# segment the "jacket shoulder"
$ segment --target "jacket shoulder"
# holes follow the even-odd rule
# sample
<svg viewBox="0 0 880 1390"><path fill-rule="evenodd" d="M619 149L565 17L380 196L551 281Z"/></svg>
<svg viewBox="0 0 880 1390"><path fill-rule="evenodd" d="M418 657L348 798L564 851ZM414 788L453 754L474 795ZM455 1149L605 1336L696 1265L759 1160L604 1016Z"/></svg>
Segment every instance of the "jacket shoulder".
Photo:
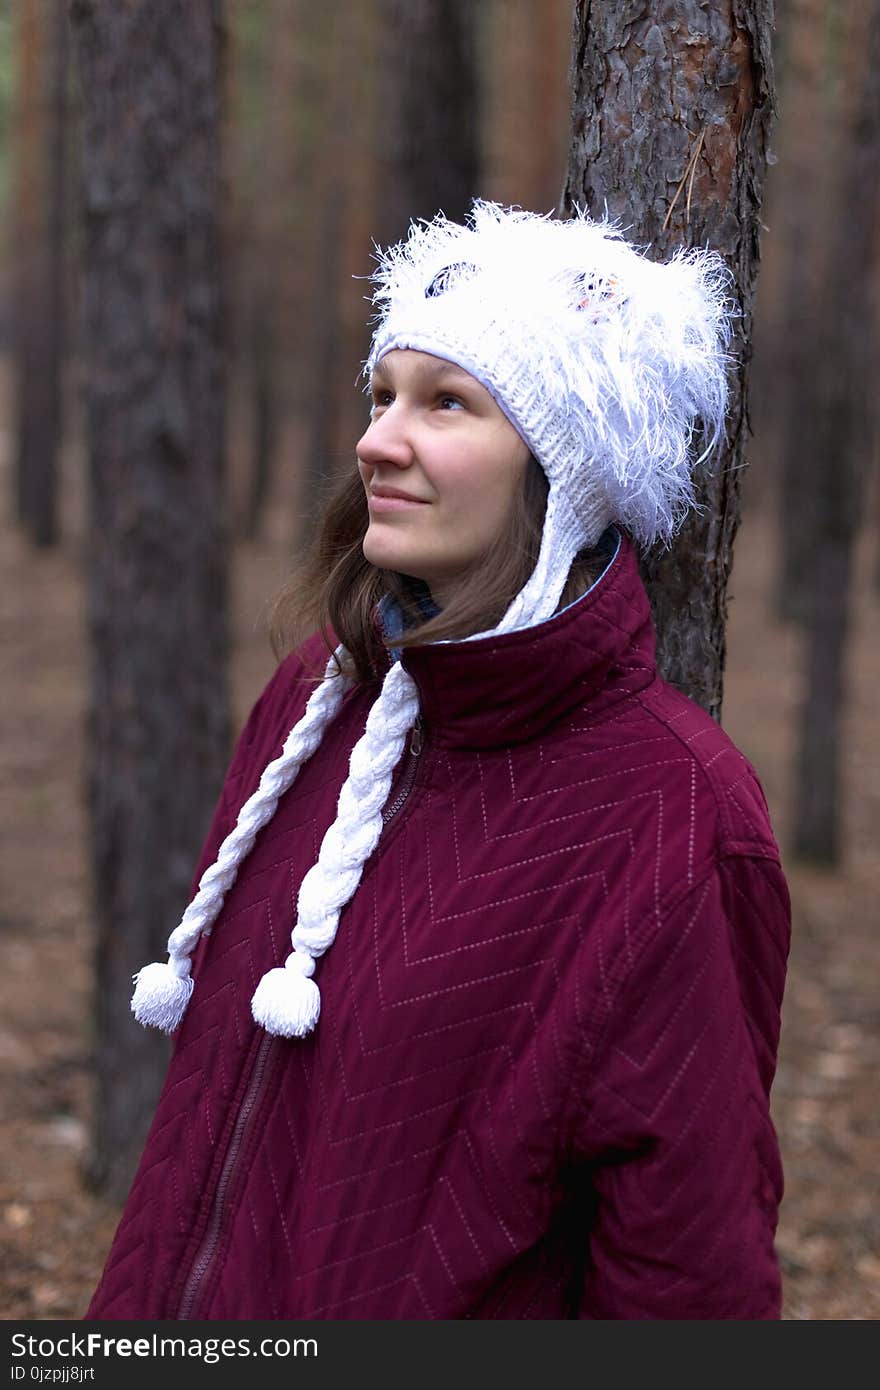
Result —
<svg viewBox="0 0 880 1390"><path fill-rule="evenodd" d="M687 750L687 761L697 781L695 795L703 801L705 810L713 807L717 817L718 848L721 853L779 858L778 845L772 828L768 803L756 769L719 724L694 701L658 677L649 687L639 693L638 700L655 729L660 725L671 745Z"/></svg>

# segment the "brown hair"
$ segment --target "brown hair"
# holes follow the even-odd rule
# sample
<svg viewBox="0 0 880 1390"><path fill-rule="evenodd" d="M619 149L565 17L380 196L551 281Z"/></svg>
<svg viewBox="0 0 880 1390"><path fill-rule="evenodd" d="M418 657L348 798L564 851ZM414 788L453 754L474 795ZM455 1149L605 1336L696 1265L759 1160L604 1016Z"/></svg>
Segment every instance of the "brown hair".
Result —
<svg viewBox="0 0 880 1390"><path fill-rule="evenodd" d="M325 507L315 539L304 558L275 599L270 618L270 638L276 658L298 645L316 628L321 629L331 651L330 628L352 656L358 679L367 684L379 680L384 652L393 646L402 650L434 640L463 638L495 626L527 581L537 563L549 486L545 475L535 458L529 459L523 488L514 503L508 526L466 574L446 608L428 620L421 615L411 586L404 575L377 568L365 559L361 545L369 524L368 506L361 478L355 469L341 483ZM558 607L571 603L600 576L608 560L598 546L581 551L572 565ZM383 594L391 594L403 612L406 632L387 641L376 618L376 605Z"/></svg>

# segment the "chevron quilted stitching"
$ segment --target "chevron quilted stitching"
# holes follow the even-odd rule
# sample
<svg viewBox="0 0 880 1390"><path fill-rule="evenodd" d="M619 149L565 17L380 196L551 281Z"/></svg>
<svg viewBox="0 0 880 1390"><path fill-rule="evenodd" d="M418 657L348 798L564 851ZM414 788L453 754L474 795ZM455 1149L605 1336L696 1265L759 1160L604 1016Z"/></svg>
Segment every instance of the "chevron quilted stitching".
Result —
<svg viewBox="0 0 880 1390"><path fill-rule="evenodd" d="M752 1258L767 1307L775 1299L772 1237L778 1158L765 1104L775 1056L788 904L759 782L715 722L656 679L648 608L629 550L614 580L550 624L561 665L535 636L500 638L487 678L504 697L496 714L473 699L487 656L469 649L463 672L450 648L413 660L414 675L425 682L428 740L413 794L383 834L319 972L324 1011L315 1036L276 1045L278 1062L248 1129L223 1218L222 1238L193 1311L198 1317L552 1317L641 1316L640 1292L606 1261L617 1233L599 1219L590 1238L571 1217L569 1188L561 1181L576 1133L575 1168L608 1195L618 1184L631 1208L632 1240L665 1222L669 1267L655 1282L659 1297L689 1315L700 1301L687 1261L728 1256L737 1206L748 1186L762 1191L762 1220L744 1226L737 1262ZM205 1224L255 1038L249 995L264 970L284 959L299 883L335 813L342 765L366 717L370 696L354 691L321 749L260 835L194 967L196 984L136 1181L90 1316L170 1316ZM255 786L308 697L302 662L290 657L275 674L241 738L205 854ZM663 1143L631 1164L618 1161L638 1126L661 1126ZM700 1214L693 1202L709 1183L731 1193L731 1215ZM529 650L540 677L512 686ZM726 858L747 842L763 859ZM726 1291L712 1305L736 1317ZM591 1166L610 1151L612 1167Z"/></svg>
<svg viewBox="0 0 880 1390"><path fill-rule="evenodd" d="M681 1017L689 1008L694 994L699 990L702 981L711 964L711 953L718 949L717 941L709 944L707 953L702 965L691 978L683 992L675 990L676 1008L667 1016L662 1030L652 1033L651 1045L647 1053L639 1060L627 1052L621 1044L615 1044L615 1050L633 1066L644 1067L664 1045L668 1031L677 1025ZM685 923L681 932L671 943L667 954L653 978L652 987L663 991L667 973L673 970L678 954L684 950L709 890L705 884L690 920ZM633 1022L638 1023L640 1014L649 1007L649 997L637 1001L633 1010ZM670 1087L676 1084L677 1078L675 1074L670 1078ZM682 1067L687 1064L688 1056L682 1059ZM662 1096L657 1102L662 1104Z"/></svg>
<svg viewBox="0 0 880 1390"><path fill-rule="evenodd" d="M743 1125L742 1114L734 1105L736 1090L727 1081L719 1098L713 1101L710 1111L710 1122L700 1127L701 1152L709 1160L716 1149L722 1155L716 1166L718 1179L723 1184L725 1172L736 1172L735 1165L741 1163L744 1173L755 1172L754 1162L758 1161L762 1171L767 1167L761 1152L757 1161L742 1157L740 1137L745 1136L743 1142L750 1143L752 1134L768 1136L777 1172L776 1182L778 1202L778 1153L764 1098L758 1108L761 1124ZM718 1060L714 1071L708 1073L705 1087L698 1101L688 1109L676 1103L670 1104L679 1143L686 1137L689 1129L699 1117L701 1108L705 1107L730 1054L735 1064L734 1075L741 1076L747 1089L746 1103L750 1106L758 1105L757 1095L762 1094L756 1075L750 1068L748 1054L739 1041L743 1029L751 1024L749 1016L735 1013L728 1017L726 1036L707 1055L716 1055ZM632 1085L622 1078L615 1088L602 1079L599 1089L613 1091L615 1102L632 1110ZM685 1191L694 1175L685 1170L677 1186L663 1186L663 1201L673 1203L679 1191ZM699 1209L695 1209L689 1221L678 1231L672 1230L673 1247L679 1240L684 1241L701 1220ZM765 1246L766 1269L773 1280L772 1227L760 1237ZM705 1025L716 1027L720 1019L709 1014ZM680 1280L669 1285L666 1294L671 1295L680 1284ZM617 1122L608 1117L606 1124L612 1133ZM649 1107L650 1117L657 1118L660 1109ZM719 921L726 931L729 925L722 915ZM758 1142L758 1150L768 1142L766 1137ZM647 1059L657 1044L653 1043L645 1055ZM719 949L722 940L716 928L716 939ZM744 907L748 910L754 905L748 899ZM696 921L699 907L690 920ZM617 1048L619 1056L628 1050ZM718 1231L717 1240L721 1239L724 1232ZM775 1225L775 1204L772 1218Z"/></svg>
<svg viewBox="0 0 880 1390"><path fill-rule="evenodd" d="M707 1153L712 1154L722 1149L719 1168L754 1172L754 1166L744 1162L741 1151L735 1146L727 1144L722 1145L722 1140L729 1139L730 1129L740 1124L734 1113L734 1093L730 1091L714 1126L708 1130L704 1141ZM689 1239L705 1219L704 1214L695 1209L689 1221L676 1232L673 1242L686 1245ZM723 1237L729 1229L728 1223L720 1222L713 1239L706 1249L706 1257L710 1262L714 1257ZM673 1190L673 1197L681 1193L687 1178L683 1175L678 1188ZM678 1279L668 1286L664 1294L672 1292L682 1280ZM747 1128L745 1133L751 1136L751 1130Z"/></svg>
<svg viewBox="0 0 880 1390"><path fill-rule="evenodd" d="M768 1008L772 1007L778 995L778 983L770 979L766 972L749 952L734 938L730 946L735 955L760 983L767 1000ZM761 908L759 903L755 903L738 889L735 883L730 886L742 900L744 910L751 911L757 921L761 921ZM773 941L771 934L768 930L768 939L772 942L773 948L781 957L781 948L778 943Z"/></svg>

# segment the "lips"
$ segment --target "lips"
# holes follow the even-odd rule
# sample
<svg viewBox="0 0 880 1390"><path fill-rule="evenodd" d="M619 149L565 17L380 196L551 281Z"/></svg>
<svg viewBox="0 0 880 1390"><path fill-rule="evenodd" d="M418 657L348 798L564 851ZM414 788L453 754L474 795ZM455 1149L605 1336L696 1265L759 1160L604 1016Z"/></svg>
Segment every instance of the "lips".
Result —
<svg viewBox="0 0 880 1390"><path fill-rule="evenodd" d="M370 490L370 500L382 499L399 500L416 504L424 504L424 500L413 496L395 488L381 486Z"/></svg>
<svg viewBox="0 0 880 1390"><path fill-rule="evenodd" d="M381 486L370 490L368 505L369 512L373 517L413 512L428 504L423 500L406 493L396 488Z"/></svg>

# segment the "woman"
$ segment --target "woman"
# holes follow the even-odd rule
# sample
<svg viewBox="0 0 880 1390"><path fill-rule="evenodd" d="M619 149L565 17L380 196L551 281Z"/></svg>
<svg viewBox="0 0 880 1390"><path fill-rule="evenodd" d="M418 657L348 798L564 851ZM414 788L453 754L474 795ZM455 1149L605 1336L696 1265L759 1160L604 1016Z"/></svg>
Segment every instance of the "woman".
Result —
<svg viewBox="0 0 880 1390"><path fill-rule="evenodd" d="M650 610L637 565L637 547L670 537L694 500L690 468L698 419L714 445L723 429L731 309L721 260L698 250L653 264L609 226L580 216L566 223L477 201L464 227L436 217L382 257L376 279L379 317L367 366L373 405L353 473L327 514L310 570L280 606L316 610L320 630L281 663L243 729L196 876L199 888L169 943L169 961L140 971L132 1007L140 1021L177 1032L175 1051L140 1168L88 1317L161 1319L778 1318L781 1286L773 1242L783 1180L769 1106L790 925L788 892L756 773L710 716L657 677Z"/></svg>

